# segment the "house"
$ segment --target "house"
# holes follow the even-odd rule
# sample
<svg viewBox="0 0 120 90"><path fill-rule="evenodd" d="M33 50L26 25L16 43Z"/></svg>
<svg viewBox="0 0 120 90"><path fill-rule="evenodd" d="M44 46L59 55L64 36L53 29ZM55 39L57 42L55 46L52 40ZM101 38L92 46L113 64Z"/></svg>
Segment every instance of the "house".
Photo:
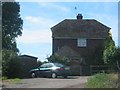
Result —
<svg viewBox="0 0 120 90"><path fill-rule="evenodd" d="M29 73L30 70L37 67L37 60L38 58L33 56L27 55L22 55L18 56L18 59L20 63L22 71L20 77L23 78L28 78L30 76Z"/></svg>
<svg viewBox="0 0 120 90"><path fill-rule="evenodd" d="M109 36L109 32L111 28L110 28L98 21L94 19L83 19L83 16L80 14L78 14L77 17L77 19L66 19L57 24L51 28L52 34L52 54L58 54L58 55L67 57L71 62L78 61L77 63L79 64L90 65L95 65L104 64L104 63L102 59L102 55L104 47L104 43L105 41Z"/></svg>

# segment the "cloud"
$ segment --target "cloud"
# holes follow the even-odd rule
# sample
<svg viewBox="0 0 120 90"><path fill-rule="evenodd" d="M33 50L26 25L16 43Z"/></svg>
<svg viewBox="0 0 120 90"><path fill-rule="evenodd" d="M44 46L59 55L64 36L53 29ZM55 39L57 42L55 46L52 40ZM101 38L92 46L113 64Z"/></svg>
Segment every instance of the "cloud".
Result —
<svg viewBox="0 0 120 90"><path fill-rule="evenodd" d="M30 16L26 16L24 19L26 20L23 22L30 24L28 25L32 24L32 26L36 25L34 26L38 25L40 28L40 26L45 27L50 27L56 23L54 20L42 17L38 17Z"/></svg>
<svg viewBox="0 0 120 90"><path fill-rule="evenodd" d="M118 2L120 0L15 0L18 2ZM7 1L9 0L6 0ZM5 0L4 0L4 1L5 1Z"/></svg>
<svg viewBox="0 0 120 90"><path fill-rule="evenodd" d="M39 2L39 6L40 5L43 7L55 9L65 12L69 12L70 10L70 8L63 6L58 5L55 3L47 3Z"/></svg>
<svg viewBox="0 0 120 90"><path fill-rule="evenodd" d="M28 16L24 18L26 19L26 20L31 22L32 23L39 23L39 22L38 18L30 16Z"/></svg>
<svg viewBox="0 0 120 90"><path fill-rule="evenodd" d="M18 2L118 2L120 0L15 0ZM9 0L6 0L7 1ZM5 0L4 0L4 1L5 1Z"/></svg>
<svg viewBox="0 0 120 90"><path fill-rule="evenodd" d="M70 10L70 9L66 7L53 4L52 6L54 6L52 7L65 12L69 12Z"/></svg>
<svg viewBox="0 0 120 90"><path fill-rule="evenodd" d="M23 32L22 36L17 39L18 44L19 43L23 43L28 44L28 43L30 44L45 43L51 43L52 39L51 37L52 37L51 31L50 28L56 24L56 20L55 22L54 20L42 17L29 16L25 16L27 17L24 17L24 21Z"/></svg>
<svg viewBox="0 0 120 90"><path fill-rule="evenodd" d="M42 43L51 43L52 40L51 35L51 31L49 30L42 30L44 31L36 30L30 30L24 29L22 36L17 39L17 42L22 43L30 44L30 43L34 44L33 43L35 44Z"/></svg>

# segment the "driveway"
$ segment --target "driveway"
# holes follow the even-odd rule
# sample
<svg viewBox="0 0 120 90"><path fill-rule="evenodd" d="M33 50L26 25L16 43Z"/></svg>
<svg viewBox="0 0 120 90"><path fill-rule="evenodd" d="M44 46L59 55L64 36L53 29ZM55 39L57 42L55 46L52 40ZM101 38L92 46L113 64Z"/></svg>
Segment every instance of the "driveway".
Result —
<svg viewBox="0 0 120 90"><path fill-rule="evenodd" d="M68 77L67 79L65 79L61 77L55 79L49 78L34 78L26 79L22 79L22 82L18 84L8 84L3 82L4 85L2 86L9 88L84 88L84 85L87 80L87 78L90 78L87 76L72 76Z"/></svg>

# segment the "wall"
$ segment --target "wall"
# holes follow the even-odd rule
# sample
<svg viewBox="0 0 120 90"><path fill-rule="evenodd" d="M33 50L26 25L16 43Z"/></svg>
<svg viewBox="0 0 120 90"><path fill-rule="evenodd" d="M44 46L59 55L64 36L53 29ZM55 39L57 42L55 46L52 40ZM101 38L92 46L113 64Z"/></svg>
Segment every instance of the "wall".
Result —
<svg viewBox="0 0 120 90"><path fill-rule="evenodd" d="M77 47L77 39L54 39L53 37L53 55L56 51L57 53L57 50L61 48L62 46L66 45L70 47L74 50L79 53L81 57L83 57L86 61L87 64L96 64L103 63L102 59L101 61L102 58L100 58L102 54L104 45L104 39L87 39L87 47ZM97 54L98 52L98 56ZM96 61L97 60L99 61Z"/></svg>

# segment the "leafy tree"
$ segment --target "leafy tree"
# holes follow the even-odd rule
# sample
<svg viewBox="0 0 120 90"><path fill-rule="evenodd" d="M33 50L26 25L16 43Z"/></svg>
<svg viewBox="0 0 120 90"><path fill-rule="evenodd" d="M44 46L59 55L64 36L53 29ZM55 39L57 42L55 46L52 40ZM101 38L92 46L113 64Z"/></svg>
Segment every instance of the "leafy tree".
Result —
<svg viewBox="0 0 120 90"><path fill-rule="evenodd" d="M18 52L19 50L17 49L16 40L17 37L22 35L22 31L23 21L20 16L19 11L20 13L20 6L18 2L2 2L1 7L2 5L2 73L3 73L2 75L10 77L13 77L9 75L11 75L10 71L11 72L15 71L14 72L12 75L14 75L15 74L18 69L19 71L19 64L16 58L17 54L18 56ZM14 66L13 64L14 62ZM13 69L12 67L13 65Z"/></svg>
<svg viewBox="0 0 120 90"><path fill-rule="evenodd" d="M66 57L62 57L57 54L53 54L55 55L51 55L51 56L47 58L49 62L52 62L61 63L65 65L69 65L70 64L68 58Z"/></svg>
<svg viewBox="0 0 120 90"><path fill-rule="evenodd" d="M103 58L105 63L110 65L113 66L112 68L116 67L115 68L117 67L120 71L120 48L119 47L115 47L115 44L113 40L112 41L112 37L109 37L105 44L106 46L103 54Z"/></svg>
<svg viewBox="0 0 120 90"><path fill-rule="evenodd" d="M2 2L2 47L3 49L12 50L16 52L18 52L17 45L16 47L16 42L15 38L21 35L22 35L22 31L23 21L20 16L19 11L20 13L20 6L18 2Z"/></svg>
<svg viewBox="0 0 120 90"><path fill-rule="evenodd" d="M114 57L113 57L116 61L117 68L120 70L120 47L119 47L115 49Z"/></svg>
<svg viewBox="0 0 120 90"><path fill-rule="evenodd" d="M111 56L112 53L115 48L115 44L112 38L112 35L109 31L109 37L106 39L105 44L105 48L103 53L103 57L105 64L109 64L108 63L110 64L111 62L111 58L110 60Z"/></svg>
<svg viewBox="0 0 120 90"><path fill-rule="evenodd" d="M8 74L9 64L12 59L18 55L13 51L11 50L3 50L2 53L2 74L3 76L7 76Z"/></svg>
<svg viewBox="0 0 120 90"><path fill-rule="evenodd" d="M118 47L119 48L115 47L112 47L112 46L108 48L104 51L104 59L106 64L113 65L113 66L118 68L120 71L120 48Z"/></svg>

